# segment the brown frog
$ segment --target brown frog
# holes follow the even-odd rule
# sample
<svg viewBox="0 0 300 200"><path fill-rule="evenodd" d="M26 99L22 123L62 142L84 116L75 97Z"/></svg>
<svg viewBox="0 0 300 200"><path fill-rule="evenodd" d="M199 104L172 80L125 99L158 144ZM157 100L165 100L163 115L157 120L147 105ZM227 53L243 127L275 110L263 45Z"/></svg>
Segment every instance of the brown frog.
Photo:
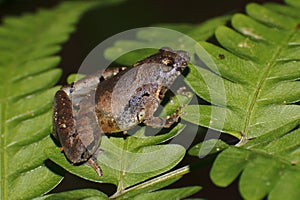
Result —
<svg viewBox="0 0 300 200"><path fill-rule="evenodd" d="M129 130L138 124L142 123L148 126L157 127L169 127L179 119L179 112L177 111L172 115L164 119L159 117L155 117L154 114L162 100L166 92L185 68L190 60L187 52L180 50L176 51L169 48L161 48L159 52L138 62L126 70L122 70L115 68L94 74L86 77L69 85L62 87L55 95L54 102L53 133L55 137L59 139L66 156L71 163L76 164L87 162L95 169L99 176L103 174L97 163L96 153L99 148L102 135Z"/></svg>

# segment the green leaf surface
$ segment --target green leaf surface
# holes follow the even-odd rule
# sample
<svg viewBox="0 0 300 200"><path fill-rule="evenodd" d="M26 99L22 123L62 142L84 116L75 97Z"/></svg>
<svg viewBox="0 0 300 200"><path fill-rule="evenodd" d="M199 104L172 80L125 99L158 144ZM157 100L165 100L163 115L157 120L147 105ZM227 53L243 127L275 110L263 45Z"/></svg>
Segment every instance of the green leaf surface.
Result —
<svg viewBox="0 0 300 200"><path fill-rule="evenodd" d="M164 117L163 118L171 115L175 112L176 112L177 109L181 107L185 107L188 103L189 104L192 99L193 95L191 92L185 92L185 94L178 94L172 97L171 97L170 101L167 102L165 106L164 104L164 108L160 114L160 117ZM185 114L181 112L182 116L183 115Z"/></svg>
<svg viewBox="0 0 300 200"><path fill-rule="evenodd" d="M203 67L205 66L190 65L190 72L185 79L198 96L214 105L209 106L203 105L188 107L186 109L187 115L182 116L186 120L207 127L222 131L237 137L239 135L243 134L249 139L254 138L275 131L284 131L293 129L299 123L300 117L300 106L292 103L300 101L300 84L299 80L300 74L298 61L299 57L298 51L300 31L297 27L298 21L292 13L292 16L286 15L276 12L279 9L271 10L266 6L255 4L249 4L246 9L248 15L240 14L235 14L231 19L233 29L224 26L220 27L216 30L216 36L223 48L204 42L200 43L205 50L209 53L210 58L204 53L200 51L195 51L199 57L209 69ZM200 111L200 116L196 117L198 111ZM284 6L288 9L291 7Z"/></svg>
<svg viewBox="0 0 300 200"><path fill-rule="evenodd" d="M26 14L20 17L8 17L3 20L3 24L0 28L0 73L2 77L0 80L0 118L1 123L0 128L1 135L0 140L1 151L0 164L1 182L0 199L29 199L40 196L49 191L61 181L61 175L55 173L46 166L45 161L47 157L43 150L53 147L53 143L49 136L52 122L52 106L54 93L59 87L53 87L59 78L62 70L54 69L60 61L60 58L54 55L61 49L61 44L66 41L72 31L81 14L93 5L93 3L66 2L51 10L41 10L34 14Z"/></svg>
<svg viewBox="0 0 300 200"><path fill-rule="evenodd" d="M77 81L78 80L85 77L87 75L81 74L70 74L67 78L67 83L70 84L73 82Z"/></svg>
<svg viewBox="0 0 300 200"><path fill-rule="evenodd" d="M298 7L299 9L300 5L299 1L295 0L285 0L285 1L287 4L297 8Z"/></svg>
<svg viewBox="0 0 300 200"><path fill-rule="evenodd" d="M192 195L199 191L201 188L202 187L194 186L193 187L189 187L174 189L170 189L164 190L148 193L138 195L133 198L135 200L154 199L152 200L158 199L162 199L175 200L184 198Z"/></svg>
<svg viewBox="0 0 300 200"><path fill-rule="evenodd" d="M60 199L67 200L72 200L77 199L88 200L86 199L93 200L108 200L109 198L103 193L97 190L89 189L80 189L82 190L77 190L64 192L46 195L42 197L36 198L33 200L62 200Z"/></svg>
<svg viewBox="0 0 300 200"><path fill-rule="evenodd" d="M179 124L172 130L165 135L151 136L139 138L143 133L144 129L141 129L136 135L138 136L133 135L125 139L122 137L111 137L103 136L100 148L103 151L98 154L98 161L103 171L103 176L99 177L92 168L86 165L74 166L67 161L63 153L60 153L59 148L48 149L47 154L50 158L52 160L67 170L81 177L92 181L110 183L117 185L119 190L123 190L128 187L160 174L174 167L185 156L185 150L182 146L173 144L167 145L154 145L170 139L183 130L183 125Z"/></svg>
<svg viewBox="0 0 300 200"><path fill-rule="evenodd" d="M220 140L215 139L211 139L209 140L208 140L196 145L189 150L189 154L194 156L203 157L209 154L213 154L222 151L228 147L230 146L224 142Z"/></svg>
<svg viewBox="0 0 300 200"><path fill-rule="evenodd" d="M196 51L197 55L203 63L190 65L190 71L185 80L198 96L212 105L191 105L184 108L184 119L193 123L230 134L242 140L235 146L230 146L215 140L209 140L197 145L190 150L189 154L203 156L202 152L209 153L215 153L219 150L223 150L215 160L210 174L211 178L216 185L223 187L229 186L239 176L239 189L243 199L262 199L266 197L270 199L297 199L299 195L298 188L300 183L299 174L299 143L300 131L299 127L300 117L300 87L299 47L300 35L299 22L300 18L298 1L287 1L288 5L269 3L265 5L248 4L246 8L246 14L234 14L231 20L232 28L221 26L216 31L216 37L221 47L204 42L200 43L209 55L200 51Z"/></svg>
<svg viewBox="0 0 300 200"><path fill-rule="evenodd" d="M236 177L240 175L240 180L239 184L241 193L245 199L259 199L269 194L269 199L280 199L284 197L287 199L295 199L299 194L298 190L295 188L299 186L299 175L300 171L299 162L299 149L300 143L298 142L300 135L300 129L291 132L274 138L265 139L263 143L258 143L254 140L247 143L244 148L230 147L220 154L217 158L212 168L211 175L212 180L218 185L224 187L229 185Z"/></svg>

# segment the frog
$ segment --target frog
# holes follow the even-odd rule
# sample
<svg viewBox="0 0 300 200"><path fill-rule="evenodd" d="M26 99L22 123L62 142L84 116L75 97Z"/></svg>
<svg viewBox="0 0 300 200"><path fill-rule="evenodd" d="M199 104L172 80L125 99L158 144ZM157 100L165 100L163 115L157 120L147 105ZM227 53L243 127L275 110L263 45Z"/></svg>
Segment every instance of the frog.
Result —
<svg viewBox="0 0 300 200"><path fill-rule="evenodd" d="M127 131L140 124L157 128L169 128L180 119L180 107L171 115L164 118L159 117L154 114L163 100L166 93L175 81L182 73L190 61L190 58L187 52L182 50L174 50L168 47L165 47L158 50L158 52L143 59L137 62L130 67L112 68L94 73L63 87L57 91L54 97L53 114L53 135L60 143L65 155L71 164L76 165L86 163L92 167L100 177L103 175L102 171L97 161L102 135L109 135L113 133L126 133Z"/></svg>

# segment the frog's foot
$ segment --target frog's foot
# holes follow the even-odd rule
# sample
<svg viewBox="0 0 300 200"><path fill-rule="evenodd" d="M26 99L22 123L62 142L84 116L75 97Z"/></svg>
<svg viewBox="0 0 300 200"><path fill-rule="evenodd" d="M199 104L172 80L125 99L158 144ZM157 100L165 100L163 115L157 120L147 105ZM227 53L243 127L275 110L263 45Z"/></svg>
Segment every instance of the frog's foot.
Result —
<svg viewBox="0 0 300 200"><path fill-rule="evenodd" d="M98 164L97 159L94 155L92 156L88 159L87 164L93 168L99 176L102 176L103 174L101 169L99 165Z"/></svg>

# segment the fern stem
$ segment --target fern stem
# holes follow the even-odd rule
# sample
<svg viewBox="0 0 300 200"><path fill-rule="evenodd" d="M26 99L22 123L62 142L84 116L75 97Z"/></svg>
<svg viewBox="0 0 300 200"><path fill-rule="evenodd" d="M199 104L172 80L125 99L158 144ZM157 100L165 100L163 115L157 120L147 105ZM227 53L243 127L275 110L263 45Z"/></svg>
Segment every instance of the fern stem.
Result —
<svg viewBox="0 0 300 200"><path fill-rule="evenodd" d="M117 191L122 191L124 188L123 182L123 178L126 172L126 170L123 170L125 166L124 165L125 162L122 162L121 161L121 166L119 176L119 181L120 179L117 189ZM124 145L124 151L122 151L122 156L121 156L124 160L125 161L125 159L127 159L125 152L127 152L128 147L127 142L128 144L128 140L125 140Z"/></svg>
<svg viewBox="0 0 300 200"><path fill-rule="evenodd" d="M161 176L154 178L142 183L124 190L122 191L117 191L116 193L109 197L109 199L114 199L124 194L135 190L139 190L155 184L163 181L170 180L168 179L179 177L184 175L190 172L190 166L185 166L183 167L178 169L171 172L165 174Z"/></svg>

